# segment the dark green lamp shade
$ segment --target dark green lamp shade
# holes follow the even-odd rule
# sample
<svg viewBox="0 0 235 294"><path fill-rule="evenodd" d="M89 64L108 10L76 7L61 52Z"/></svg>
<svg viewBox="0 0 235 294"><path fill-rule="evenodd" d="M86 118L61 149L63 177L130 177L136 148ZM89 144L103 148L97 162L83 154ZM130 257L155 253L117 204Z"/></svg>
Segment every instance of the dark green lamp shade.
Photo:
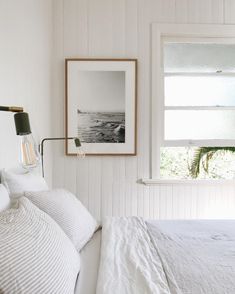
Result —
<svg viewBox="0 0 235 294"><path fill-rule="evenodd" d="M79 139L80 138L75 138L74 140L76 148L77 147L81 147L81 143Z"/></svg>
<svg viewBox="0 0 235 294"><path fill-rule="evenodd" d="M27 135L31 133L31 129L30 126L28 113L24 112L19 112L14 115L15 124L16 130L16 134L19 135L24 136L22 135Z"/></svg>

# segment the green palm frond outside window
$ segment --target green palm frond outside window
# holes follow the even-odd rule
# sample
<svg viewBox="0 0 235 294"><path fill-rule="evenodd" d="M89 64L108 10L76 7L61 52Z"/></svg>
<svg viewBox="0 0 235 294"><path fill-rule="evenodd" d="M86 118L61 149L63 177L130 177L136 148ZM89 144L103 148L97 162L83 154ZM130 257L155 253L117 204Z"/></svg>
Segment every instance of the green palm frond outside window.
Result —
<svg viewBox="0 0 235 294"><path fill-rule="evenodd" d="M209 165L209 161L211 160L215 153L220 152L235 152L235 147L200 147L195 150L190 166L189 165L190 175L193 177L191 178L196 178L199 176L201 167L202 166L205 171L208 172Z"/></svg>

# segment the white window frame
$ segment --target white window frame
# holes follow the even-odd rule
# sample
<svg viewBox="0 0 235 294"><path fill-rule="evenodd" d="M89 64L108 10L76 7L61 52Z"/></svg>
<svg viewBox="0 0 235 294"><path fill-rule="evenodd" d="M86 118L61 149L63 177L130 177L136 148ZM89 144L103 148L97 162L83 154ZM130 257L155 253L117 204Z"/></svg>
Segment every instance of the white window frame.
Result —
<svg viewBox="0 0 235 294"><path fill-rule="evenodd" d="M151 81L151 145L150 171L151 171L150 179L142 180L146 184L171 183L181 182L181 180L160 180L160 147L163 146L164 138L163 139L164 133L164 78L163 55L163 50L162 45L164 39L186 41L190 38L194 40L196 39L200 42L213 38L213 42L217 38L220 43L224 42L227 43L235 43L235 25L224 25L190 24L163 24L153 23L151 33L151 56L152 60L151 65L152 65L151 74L152 74ZM214 146L234 146L234 140L221 140L197 141L185 140L180 142L186 146L190 145L195 146L209 145ZM210 183L218 183L227 182L230 180L204 180ZM187 182L197 183L203 180L187 180ZM167 141L168 145L174 146L174 142ZM210 107L210 109L218 109L215 107ZM222 109L226 109L226 107L221 107Z"/></svg>

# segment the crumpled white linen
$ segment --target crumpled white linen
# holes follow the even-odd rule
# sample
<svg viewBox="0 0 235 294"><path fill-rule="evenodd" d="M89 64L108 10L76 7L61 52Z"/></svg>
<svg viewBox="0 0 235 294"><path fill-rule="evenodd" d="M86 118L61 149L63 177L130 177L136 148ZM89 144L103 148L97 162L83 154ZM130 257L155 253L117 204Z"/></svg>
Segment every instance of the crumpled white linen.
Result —
<svg viewBox="0 0 235 294"><path fill-rule="evenodd" d="M175 285L184 294L235 294L235 220L179 220L157 221L146 221L149 233L161 257L162 264L167 277L169 287L172 294L175 289Z"/></svg>
<svg viewBox="0 0 235 294"><path fill-rule="evenodd" d="M145 222L143 219L135 217L125 218L114 218L106 219L103 226L101 259L99 275L97 287L97 294L235 294L235 220L183 220L161 221L157 220Z"/></svg>
<svg viewBox="0 0 235 294"><path fill-rule="evenodd" d="M165 274L162 267L161 261L149 234L145 222L141 218L133 217L128 218L124 217L119 218L106 218L103 223L102 232L101 256L97 288L97 294L166 294L170 294L168 285Z"/></svg>

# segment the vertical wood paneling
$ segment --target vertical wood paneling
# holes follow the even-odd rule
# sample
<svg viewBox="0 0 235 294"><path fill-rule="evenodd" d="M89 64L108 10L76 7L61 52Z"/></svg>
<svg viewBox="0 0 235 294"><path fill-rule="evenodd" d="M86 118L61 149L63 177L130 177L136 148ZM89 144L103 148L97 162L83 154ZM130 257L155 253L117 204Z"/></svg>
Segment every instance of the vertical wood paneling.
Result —
<svg viewBox="0 0 235 294"><path fill-rule="evenodd" d="M192 0L188 0L188 22L195 23L223 23L223 0L196 0L198 1Z"/></svg>
<svg viewBox="0 0 235 294"><path fill-rule="evenodd" d="M103 159L102 162L101 186L102 185L101 191L101 195L102 201L101 206L102 212L102 216L108 216L112 215L113 210L112 209L112 204L113 200L112 195L113 189L112 184L113 186L113 164L112 159L108 157L107 159Z"/></svg>
<svg viewBox="0 0 235 294"><path fill-rule="evenodd" d="M181 23L235 23L235 4L233 0L120 0L59 0L54 2L55 9L54 22L54 74L53 97L54 111L53 118L55 135L63 134L64 128L63 108L64 104L63 73L63 60L65 56L108 57L127 57L138 58L138 128L137 157L88 157L84 160L78 161L74 158L67 158L63 155L64 149L59 143L55 149L54 164L54 186L64 186L71 190L76 192L79 198L97 218L107 215L137 215L152 218L170 219L199 218L210 218L219 217L230 218L235 215L235 186L223 186L171 185L164 186L146 187L136 182L141 178L149 177L150 133L150 83L151 71L150 48L150 28L152 22Z"/></svg>
<svg viewBox="0 0 235 294"><path fill-rule="evenodd" d="M227 202L226 200L227 205L227 209L225 214L226 216L226 218L230 218L235 215L235 199L234 194L235 196L235 190L234 186L230 185L229 187L230 188L225 190L223 194L225 194L225 192L228 198Z"/></svg>
<svg viewBox="0 0 235 294"><path fill-rule="evenodd" d="M208 201L209 191L208 187L199 186L198 188L197 186L198 196L197 217L201 219L205 218L205 213Z"/></svg>
<svg viewBox="0 0 235 294"><path fill-rule="evenodd" d="M136 193L137 201L137 214L138 216L142 216L143 218L144 214L144 187L142 185L138 185L137 188L137 195Z"/></svg>
<svg viewBox="0 0 235 294"><path fill-rule="evenodd" d="M211 4L212 6L212 20L213 18L212 22L215 23L223 23L224 21L224 0L214 0L214 2L213 0Z"/></svg>
<svg viewBox="0 0 235 294"><path fill-rule="evenodd" d="M77 8L77 34L77 41L76 46L78 46L78 51L74 53L76 55L74 56L83 57L88 57L89 55L89 25L88 27L89 21L89 10L88 12L89 6L89 1L85 0L77 0L78 5Z"/></svg>
<svg viewBox="0 0 235 294"><path fill-rule="evenodd" d="M63 35L64 27L64 11L63 0L58 0L57 2L53 2L54 19L53 34L53 65L52 94L52 103L53 107L52 116L52 136L59 136L64 134L64 119L63 102L64 88L63 83L64 69L63 65L64 49L64 33ZM64 178L65 180L64 169L65 159L63 155L64 154L63 145L59 142L54 144L53 145L53 185L57 187L64 187Z"/></svg>
<svg viewBox="0 0 235 294"><path fill-rule="evenodd" d="M74 194L76 195L77 191L77 177L76 173L77 169L77 160L72 158L68 158L65 163L65 170L68 171L72 171L69 177L65 177L64 182L64 187L68 190L69 190Z"/></svg>
<svg viewBox="0 0 235 294"><path fill-rule="evenodd" d="M185 188L183 194L184 192L184 218L187 219L191 218L192 214L192 190L190 185L187 185Z"/></svg>
<svg viewBox="0 0 235 294"><path fill-rule="evenodd" d="M196 217L197 219L197 189L194 189L196 188L191 186L190 189L191 187L191 193L189 194L189 198L191 194L191 218L195 219Z"/></svg>
<svg viewBox="0 0 235 294"><path fill-rule="evenodd" d="M126 0L125 3L125 47L126 57L131 57L136 58L138 53L138 0Z"/></svg>
<svg viewBox="0 0 235 294"><path fill-rule="evenodd" d="M149 190L149 200L151 204L149 207L149 218L152 219L155 217L154 203L155 195L154 190L156 190L152 187L150 187Z"/></svg>
<svg viewBox="0 0 235 294"><path fill-rule="evenodd" d="M124 214L127 216L131 216L132 214L131 210L132 204L132 193L131 195L132 189L131 185L127 180L125 187L125 207Z"/></svg>
<svg viewBox="0 0 235 294"><path fill-rule="evenodd" d="M101 166L101 158L97 157L93 158L89 158L89 169L88 182L89 180L88 187L88 207L90 211L96 218L100 219L101 217Z"/></svg>
<svg viewBox="0 0 235 294"><path fill-rule="evenodd" d="M79 46L80 40L79 31L80 25L79 21L80 19L83 23L83 19L79 18L81 17L80 13L79 15L80 9L78 9L79 5L79 1L75 0L66 0L68 1L64 1L64 17L63 15L64 21L64 29L63 27L64 33L64 54L68 56L76 56L79 51Z"/></svg>
<svg viewBox="0 0 235 294"><path fill-rule="evenodd" d="M113 199L112 204L112 215L115 216L119 216L120 212L120 183L116 181L113 182L112 197Z"/></svg>
<svg viewBox="0 0 235 294"><path fill-rule="evenodd" d="M112 52L112 56L115 57L125 57L125 34L126 36L125 27L126 29L125 22L126 21L125 14L125 0L121 0L117 1L112 1Z"/></svg>
<svg viewBox="0 0 235 294"><path fill-rule="evenodd" d="M186 187L180 185L173 188L175 192L174 197L176 197L176 218L179 219L185 218L185 211L189 208L184 205L185 196L186 196L184 191Z"/></svg>
<svg viewBox="0 0 235 294"><path fill-rule="evenodd" d="M112 47L113 34L112 33L112 1L108 0L89 0L89 55L92 57L112 57L112 51L110 50Z"/></svg>
<svg viewBox="0 0 235 294"><path fill-rule="evenodd" d="M138 56L138 0L126 0L124 10L125 8L125 57L128 58L137 58ZM125 176L127 181L131 180L134 181L137 179L137 158L136 156L132 156L130 157L126 157L125 160ZM137 153L138 151L138 145L137 147ZM138 77L137 75L137 79L138 81ZM137 100L139 99L137 96Z"/></svg>
<svg viewBox="0 0 235 294"><path fill-rule="evenodd" d="M166 208L167 210L166 203L166 191L167 187L165 186L161 186L159 187L160 193L160 203L161 207L159 213L159 218L161 219L165 219L166 213Z"/></svg>
<svg viewBox="0 0 235 294"><path fill-rule="evenodd" d="M235 1L231 0L224 0L224 23L229 24L234 24L235 22Z"/></svg>
<svg viewBox="0 0 235 294"><path fill-rule="evenodd" d="M161 6L160 7L160 19L157 21L162 22L168 22L170 23L175 21L175 13L176 1L174 0L163 0L161 1L160 2Z"/></svg>
<svg viewBox="0 0 235 294"><path fill-rule="evenodd" d="M76 159L76 169L74 173L76 176L76 195L87 208L89 207L88 196L89 198L89 177L90 179L89 171L89 167L88 163L89 159L87 158L83 159ZM71 170L69 174L73 173L72 172Z"/></svg>
<svg viewBox="0 0 235 294"><path fill-rule="evenodd" d="M150 55L150 23L149 25L150 10L149 1L139 1L138 4L138 70L138 95L137 118L138 116L137 129L138 159L138 164L137 168L138 172L137 176L140 178L145 177L149 175L149 137L150 121L149 117L150 97L150 87L149 89L150 73L149 61ZM143 192L141 188L138 194L140 200L143 194Z"/></svg>
<svg viewBox="0 0 235 294"><path fill-rule="evenodd" d="M124 181L120 183L119 190L119 196L118 194L119 200L119 215L121 216L125 216L126 214L126 207L125 209L126 205L126 182Z"/></svg>
<svg viewBox="0 0 235 294"><path fill-rule="evenodd" d="M176 0L175 7L175 19L176 23L187 23L188 21L188 0Z"/></svg>
<svg viewBox="0 0 235 294"><path fill-rule="evenodd" d="M138 211L138 207L137 194L137 186L134 182L132 185L131 183L132 189L132 195L131 210L131 215L137 215Z"/></svg>
<svg viewBox="0 0 235 294"><path fill-rule="evenodd" d="M150 187L144 187L143 196L143 215L146 219L147 218L150 216L150 194L149 190L150 192Z"/></svg>

